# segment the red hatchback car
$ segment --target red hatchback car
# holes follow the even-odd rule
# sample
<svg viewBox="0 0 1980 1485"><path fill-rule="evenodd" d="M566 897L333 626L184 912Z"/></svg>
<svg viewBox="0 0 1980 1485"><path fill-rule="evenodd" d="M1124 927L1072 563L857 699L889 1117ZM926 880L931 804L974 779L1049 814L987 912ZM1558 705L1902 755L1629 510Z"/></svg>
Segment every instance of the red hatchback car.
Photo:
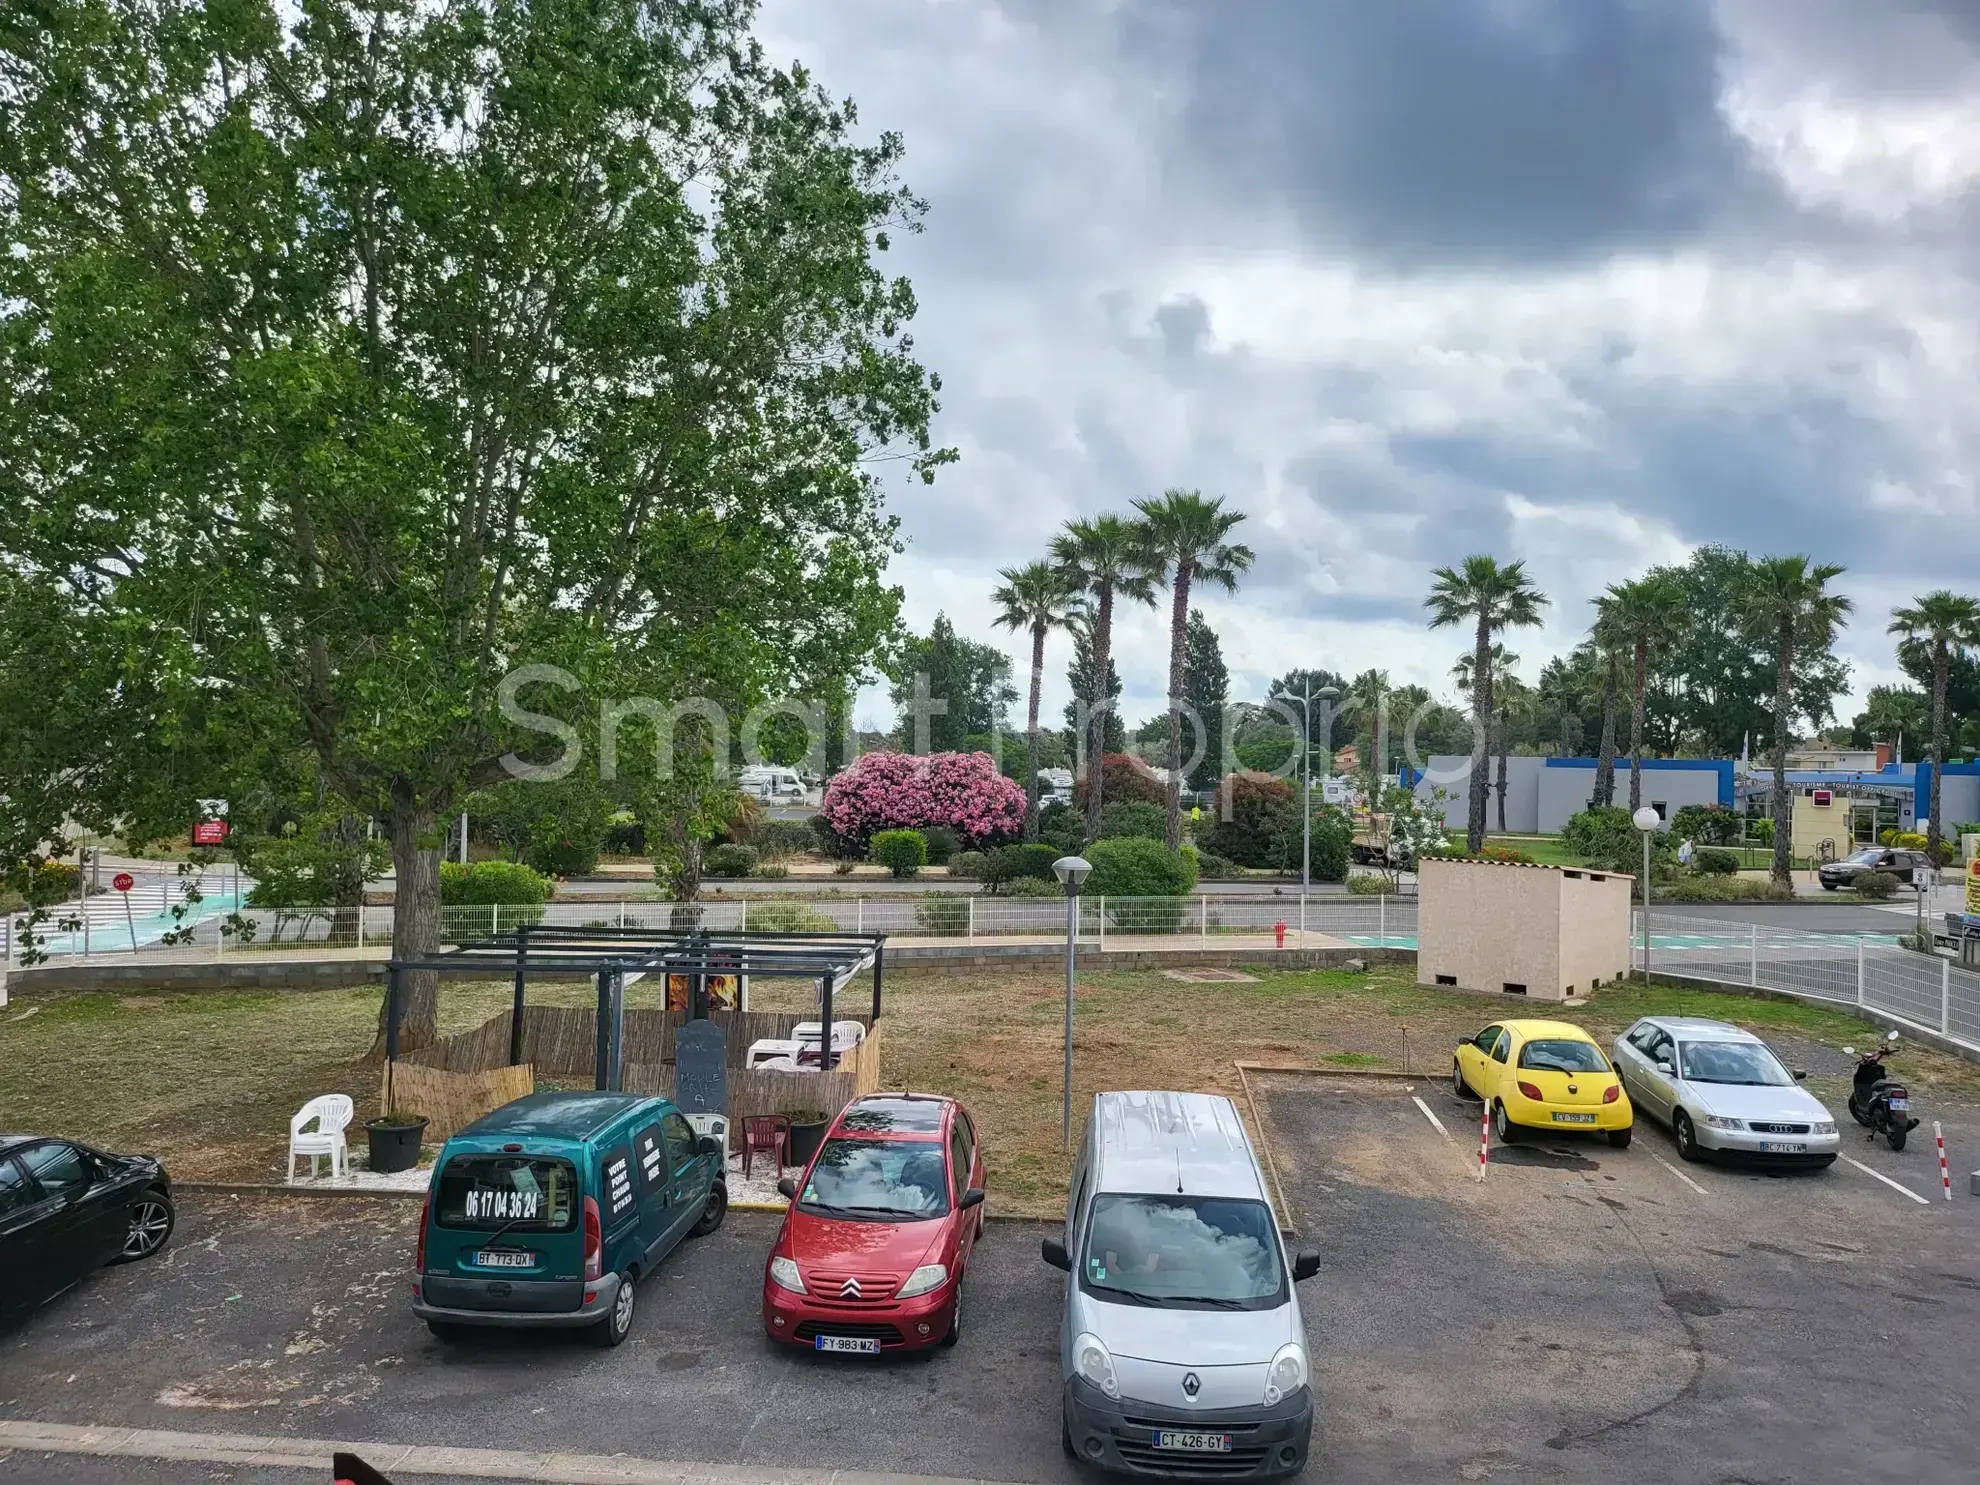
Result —
<svg viewBox="0 0 1980 1485"><path fill-rule="evenodd" d="M868 1355L954 1344L960 1335L960 1290L982 1225L984 1159L972 1120L956 1101L933 1095L875 1094L853 1101L835 1119L802 1178L779 1183L792 1202L766 1265L761 1312L766 1333L776 1341L817 1351Z"/></svg>

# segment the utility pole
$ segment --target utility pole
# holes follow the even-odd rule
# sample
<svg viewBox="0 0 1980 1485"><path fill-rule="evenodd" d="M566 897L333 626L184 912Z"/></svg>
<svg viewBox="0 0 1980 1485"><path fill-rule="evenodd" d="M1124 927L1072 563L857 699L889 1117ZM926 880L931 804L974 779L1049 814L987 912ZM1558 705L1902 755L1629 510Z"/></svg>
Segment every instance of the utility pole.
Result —
<svg viewBox="0 0 1980 1485"><path fill-rule="evenodd" d="M1306 691L1303 695L1302 768L1302 848L1301 889L1304 896L1310 885L1310 830L1311 808L1310 788L1311 740L1311 704L1316 699L1323 701L1327 708L1323 713L1324 730L1330 740L1333 701L1339 697L1339 690L1332 686L1324 686L1317 691L1312 690L1309 676Z"/></svg>

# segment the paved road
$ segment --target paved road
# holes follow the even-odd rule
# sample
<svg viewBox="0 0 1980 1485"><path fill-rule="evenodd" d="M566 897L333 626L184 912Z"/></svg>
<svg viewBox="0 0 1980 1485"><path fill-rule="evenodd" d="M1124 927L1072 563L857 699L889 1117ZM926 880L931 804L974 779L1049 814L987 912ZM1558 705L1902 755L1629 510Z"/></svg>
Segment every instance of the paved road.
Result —
<svg viewBox="0 0 1980 1485"><path fill-rule="evenodd" d="M1652 903L1653 932L1658 918L1706 918L1738 923L1758 923L1771 927L1811 932L1838 932L1888 934L1908 932L1916 914L1908 908L1901 912L1870 906L1846 904L1827 905L1778 903L1674 904Z"/></svg>

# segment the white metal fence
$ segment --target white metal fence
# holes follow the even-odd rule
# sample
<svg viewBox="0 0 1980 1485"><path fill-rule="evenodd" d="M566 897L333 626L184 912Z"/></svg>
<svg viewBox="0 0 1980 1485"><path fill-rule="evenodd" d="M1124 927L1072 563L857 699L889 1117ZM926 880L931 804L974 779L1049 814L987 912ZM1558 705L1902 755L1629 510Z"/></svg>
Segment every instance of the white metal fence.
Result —
<svg viewBox="0 0 1980 1485"><path fill-rule="evenodd" d="M1649 963L1652 971L1786 991L1822 1001L1874 1010L1912 1027L1937 1033L1980 1052L1980 976L1945 958L1898 947L1896 933L1809 932L1778 924L1747 924L1652 911ZM1636 917L1635 942L1640 965L1643 945L1641 913Z"/></svg>
<svg viewBox="0 0 1980 1485"><path fill-rule="evenodd" d="M538 905L453 906L441 909L443 944L470 942L529 923L576 927L705 928L716 931L854 932L883 933L906 942L1065 942L1069 906L1064 898L1018 898L936 891L865 897L849 894L699 902L571 900ZM1282 927L1288 947L1337 940L1359 946L1415 947L1416 898L1205 894L1171 898L1129 898L1083 895L1078 903L1079 942L1099 946L1152 937L1237 946L1276 943ZM234 909L231 898L209 898L197 912L162 929L144 922L132 932L121 917L101 917L93 900L89 927L73 926L76 903L59 909L35 931L37 953L50 963L87 959L209 959L248 954L390 953L393 909L389 906L335 909ZM22 916L0 921L0 947L13 967L25 962Z"/></svg>

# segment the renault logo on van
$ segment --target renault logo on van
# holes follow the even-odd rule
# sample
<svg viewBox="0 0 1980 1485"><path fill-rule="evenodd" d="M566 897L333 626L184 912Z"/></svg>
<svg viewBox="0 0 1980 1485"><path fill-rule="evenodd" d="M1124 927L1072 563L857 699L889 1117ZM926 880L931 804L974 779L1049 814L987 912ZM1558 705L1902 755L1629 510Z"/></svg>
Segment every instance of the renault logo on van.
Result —
<svg viewBox="0 0 1980 1485"><path fill-rule="evenodd" d="M1201 1385L1200 1377L1192 1371L1186 1373L1182 1380L1181 1386L1187 1397L1194 1399L1200 1391Z"/></svg>
<svg viewBox="0 0 1980 1485"><path fill-rule="evenodd" d="M840 1294L841 1298L859 1299L863 1296L859 1282L856 1278L848 1278L841 1286Z"/></svg>

